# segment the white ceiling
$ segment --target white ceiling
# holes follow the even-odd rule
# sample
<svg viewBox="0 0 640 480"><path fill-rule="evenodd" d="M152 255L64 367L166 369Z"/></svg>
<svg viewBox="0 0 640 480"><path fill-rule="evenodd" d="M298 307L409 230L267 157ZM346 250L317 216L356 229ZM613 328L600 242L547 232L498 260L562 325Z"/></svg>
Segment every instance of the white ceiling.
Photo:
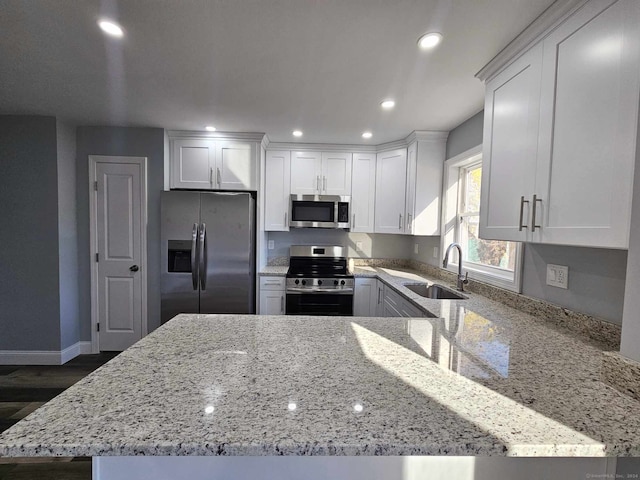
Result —
<svg viewBox="0 0 640 480"><path fill-rule="evenodd" d="M171 129L200 130L209 123L224 131L266 132L272 141L295 141L290 132L297 127L305 132L300 142L355 143L377 144L406 137L413 130L449 130L483 108L483 85L473 75L554 1L550 0L105 0L2 0L0 18L0 113L54 115L76 125L156 126ZM122 40L105 37L95 24L102 15L117 19L127 32ZM440 31L445 39L435 51L425 52L416 49L417 38L426 31ZM379 105L384 98L395 98L396 109L382 112ZM364 130L373 131L371 141L360 138Z"/></svg>

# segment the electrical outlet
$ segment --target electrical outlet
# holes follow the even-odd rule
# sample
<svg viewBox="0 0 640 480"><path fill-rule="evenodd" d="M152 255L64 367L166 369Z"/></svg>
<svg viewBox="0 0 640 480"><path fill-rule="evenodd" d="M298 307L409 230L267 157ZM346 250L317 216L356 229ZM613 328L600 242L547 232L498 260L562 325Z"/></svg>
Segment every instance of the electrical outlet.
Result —
<svg viewBox="0 0 640 480"><path fill-rule="evenodd" d="M362 241L356 241L356 250L358 251L362 251L363 247L363 245Z"/></svg>
<svg viewBox="0 0 640 480"><path fill-rule="evenodd" d="M414 254L418 254L419 252L419 244L417 243L415 243L414 248Z"/></svg>
<svg viewBox="0 0 640 480"><path fill-rule="evenodd" d="M568 266L557 265L551 264L547 264L547 276L546 281L547 285L553 286L565 289L568 289Z"/></svg>
<svg viewBox="0 0 640 480"><path fill-rule="evenodd" d="M438 258L438 249L439 251L438 247L433 247L433 258Z"/></svg>
<svg viewBox="0 0 640 480"><path fill-rule="evenodd" d="M269 240L268 243L268 248L269 250L273 250L275 248L274 241L275 240Z"/></svg>

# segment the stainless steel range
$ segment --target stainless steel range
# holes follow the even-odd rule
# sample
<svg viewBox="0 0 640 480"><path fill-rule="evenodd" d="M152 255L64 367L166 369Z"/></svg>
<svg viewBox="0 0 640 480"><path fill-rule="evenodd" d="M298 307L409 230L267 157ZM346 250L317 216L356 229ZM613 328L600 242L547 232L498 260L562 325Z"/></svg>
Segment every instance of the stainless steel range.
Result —
<svg viewBox="0 0 640 480"><path fill-rule="evenodd" d="M346 315L353 315L354 276L349 273L347 258L342 246L303 246L297 245L290 247L290 265L286 278L286 314L291 315L325 315L329 316Z"/></svg>

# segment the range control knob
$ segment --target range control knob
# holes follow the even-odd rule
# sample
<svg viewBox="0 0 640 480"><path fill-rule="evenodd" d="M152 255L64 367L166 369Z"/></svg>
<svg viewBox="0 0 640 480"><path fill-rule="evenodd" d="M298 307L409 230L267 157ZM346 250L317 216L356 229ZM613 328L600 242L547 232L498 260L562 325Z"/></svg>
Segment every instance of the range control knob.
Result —
<svg viewBox="0 0 640 480"><path fill-rule="evenodd" d="M302 285L306 285L306 280L302 280L301 284L302 282Z"/></svg>
<svg viewBox="0 0 640 480"><path fill-rule="evenodd" d="M338 283L338 280L334 280L334 285L338 285L339 281Z"/></svg>
<svg viewBox="0 0 640 480"><path fill-rule="evenodd" d="M341 280L340 284L341 282L341 285L345 285L346 281L345 283L345 280Z"/></svg>
<svg viewBox="0 0 640 480"><path fill-rule="evenodd" d="M318 285L322 285L322 280L318 280L317 284L318 282Z"/></svg>
<svg viewBox="0 0 640 480"><path fill-rule="evenodd" d="M296 286L297 285L301 282L297 279L295 281Z"/></svg>

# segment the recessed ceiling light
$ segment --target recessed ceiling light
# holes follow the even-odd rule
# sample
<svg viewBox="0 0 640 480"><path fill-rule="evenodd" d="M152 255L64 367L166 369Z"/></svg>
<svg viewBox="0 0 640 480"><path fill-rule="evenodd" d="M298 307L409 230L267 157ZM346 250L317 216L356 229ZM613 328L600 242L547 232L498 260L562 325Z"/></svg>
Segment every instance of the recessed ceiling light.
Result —
<svg viewBox="0 0 640 480"><path fill-rule="evenodd" d="M418 40L418 45L421 49L426 50L431 49L438 45L442 40L442 35L436 32L433 32L422 35Z"/></svg>
<svg viewBox="0 0 640 480"><path fill-rule="evenodd" d="M368 131L367 131L362 134L362 137L366 139L370 139L372 137L372 133Z"/></svg>
<svg viewBox="0 0 640 480"><path fill-rule="evenodd" d="M117 23L107 20L100 20L98 23L99 27L106 33L111 36L118 37L122 37L124 34L123 29Z"/></svg>
<svg viewBox="0 0 640 480"><path fill-rule="evenodd" d="M295 130L292 132L293 136L297 137L301 137L303 134L303 132L299 130Z"/></svg>
<svg viewBox="0 0 640 480"><path fill-rule="evenodd" d="M388 110L394 108L395 104L395 101L393 100L386 100L381 103L381 107L386 110Z"/></svg>
<svg viewBox="0 0 640 480"><path fill-rule="evenodd" d="M213 126L212 126L209 125L205 127L206 130L212 132L216 131L216 128Z"/></svg>

